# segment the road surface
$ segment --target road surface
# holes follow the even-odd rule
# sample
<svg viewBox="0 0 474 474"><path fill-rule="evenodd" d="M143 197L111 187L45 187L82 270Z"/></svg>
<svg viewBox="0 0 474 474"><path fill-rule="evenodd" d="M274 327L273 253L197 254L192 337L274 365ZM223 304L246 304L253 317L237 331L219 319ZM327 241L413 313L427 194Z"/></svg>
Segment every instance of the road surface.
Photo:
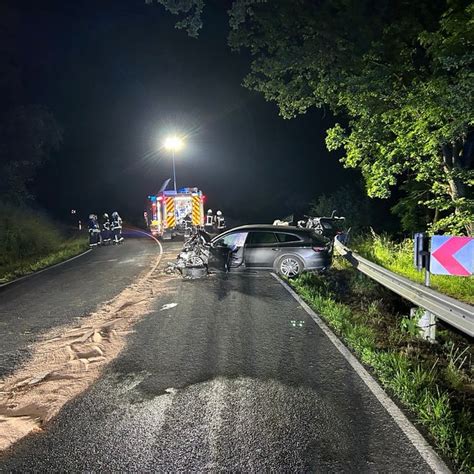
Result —
<svg viewBox="0 0 474 474"><path fill-rule="evenodd" d="M271 471L358 472L431 472L430 468L385 409L319 327L278 281L269 274L214 276L198 281L171 280L168 291L156 299L153 311L136 325L126 348L106 369L101 379L82 395L67 405L42 433L22 439L0 463L0 471L106 471ZM174 308L162 310L163 305L178 303Z"/></svg>
<svg viewBox="0 0 474 474"><path fill-rule="evenodd" d="M136 232L125 234L126 240L123 245L96 248L87 254L64 264L4 287L0 289L0 378L10 373L28 358L29 351L28 346L49 329L73 322L91 313L102 303L112 298L135 280L140 273L150 266L150 260L157 255L159 248L154 240Z"/></svg>

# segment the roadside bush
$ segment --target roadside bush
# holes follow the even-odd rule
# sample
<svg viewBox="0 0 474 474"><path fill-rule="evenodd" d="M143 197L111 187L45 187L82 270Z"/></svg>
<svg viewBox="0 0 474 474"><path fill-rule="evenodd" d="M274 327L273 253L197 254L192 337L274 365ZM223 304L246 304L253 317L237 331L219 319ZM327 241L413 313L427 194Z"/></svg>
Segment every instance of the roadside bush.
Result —
<svg viewBox="0 0 474 474"><path fill-rule="evenodd" d="M13 206L4 204L0 204L0 265L2 266L11 264L20 260L24 260L33 257L40 257L45 255L57 248L59 242L63 240L62 235L49 219L42 215L26 208Z"/></svg>
<svg viewBox="0 0 474 474"><path fill-rule="evenodd" d="M59 262L83 251L86 247L86 237L77 236L68 239L58 226L42 213L23 207L18 207L8 204L0 203L0 283Z"/></svg>

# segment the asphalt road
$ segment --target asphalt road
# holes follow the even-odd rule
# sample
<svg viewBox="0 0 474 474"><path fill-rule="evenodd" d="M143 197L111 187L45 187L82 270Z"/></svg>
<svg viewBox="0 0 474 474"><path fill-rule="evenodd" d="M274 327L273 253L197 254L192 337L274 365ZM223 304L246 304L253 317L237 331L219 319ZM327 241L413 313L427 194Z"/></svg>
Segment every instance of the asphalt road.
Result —
<svg viewBox="0 0 474 474"><path fill-rule="evenodd" d="M159 248L155 241L141 234L129 232L125 234L126 241L121 245L96 248L87 254L64 264L4 287L0 288L0 378L9 374L27 358L29 353L28 346L49 329L69 323L91 313L102 303L112 298L135 280L137 276L149 266L149 260L157 255Z"/></svg>
<svg viewBox="0 0 474 474"><path fill-rule="evenodd" d="M197 281L174 280L166 293L156 301L155 310L137 324L126 348L106 370L102 378L80 397L68 404L60 414L43 432L20 441L9 456L0 461L1 470L6 472L49 471L93 472L128 471L218 471L411 472L430 472L429 468L384 408L322 331L299 305L270 274L255 275L220 275ZM159 311L167 303L178 303L173 309Z"/></svg>

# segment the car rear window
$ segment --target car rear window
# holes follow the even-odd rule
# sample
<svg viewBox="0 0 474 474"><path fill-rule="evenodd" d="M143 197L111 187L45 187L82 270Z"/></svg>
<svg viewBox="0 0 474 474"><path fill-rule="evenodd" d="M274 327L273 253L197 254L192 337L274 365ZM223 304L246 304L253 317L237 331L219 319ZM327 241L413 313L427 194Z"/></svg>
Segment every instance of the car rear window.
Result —
<svg viewBox="0 0 474 474"><path fill-rule="evenodd" d="M285 243L286 242L294 242L301 241L301 240L297 235L284 233L276 233L277 239L278 237L279 242Z"/></svg>
<svg viewBox="0 0 474 474"><path fill-rule="evenodd" d="M272 232L250 232L249 239L248 237L247 243L252 244L273 244L277 242L276 235Z"/></svg>

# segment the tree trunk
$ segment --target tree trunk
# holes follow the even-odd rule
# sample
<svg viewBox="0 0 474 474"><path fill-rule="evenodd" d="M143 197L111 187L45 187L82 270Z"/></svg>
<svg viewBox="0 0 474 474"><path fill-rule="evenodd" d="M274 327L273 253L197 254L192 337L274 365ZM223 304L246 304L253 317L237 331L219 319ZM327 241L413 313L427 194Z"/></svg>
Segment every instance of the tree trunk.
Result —
<svg viewBox="0 0 474 474"><path fill-rule="evenodd" d="M461 211L458 204L459 199L467 196L466 186L462 179L456 176L453 176L453 171L467 169L469 168L469 162L471 157L463 157L464 140L460 139L451 144L442 145L443 165L449 187L449 194L454 204L455 214L459 215ZM474 235L474 222L465 225L466 231L469 236Z"/></svg>
<svg viewBox="0 0 474 474"><path fill-rule="evenodd" d="M439 209L437 206L435 209L433 220L433 224L436 224L439 219Z"/></svg>
<svg viewBox="0 0 474 474"><path fill-rule="evenodd" d="M453 176L452 173L455 169L462 169L462 158L459 156L462 151L462 143L456 143L443 145L442 149L443 153L443 160L444 170L447 177L447 181L449 185L449 193L452 200L455 201L460 198L465 196L465 186L459 178Z"/></svg>

